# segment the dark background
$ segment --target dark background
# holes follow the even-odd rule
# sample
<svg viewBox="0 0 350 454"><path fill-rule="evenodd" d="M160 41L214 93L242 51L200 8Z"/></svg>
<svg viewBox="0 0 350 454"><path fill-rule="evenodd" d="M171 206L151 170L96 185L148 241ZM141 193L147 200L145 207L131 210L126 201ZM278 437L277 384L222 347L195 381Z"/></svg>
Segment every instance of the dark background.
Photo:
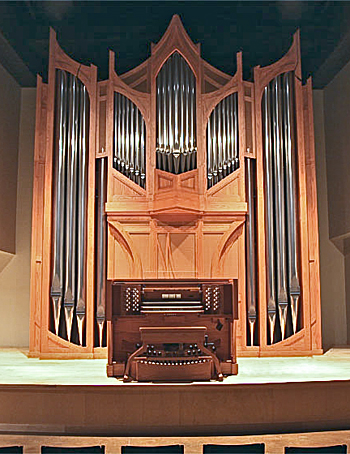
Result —
<svg viewBox="0 0 350 454"><path fill-rule="evenodd" d="M11 45L27 68L22 72L11 66L11 57L4 65L22 86L34 86L36 72L47 78L49 26L56 30L61 47L73 58L85 64L93 63L98 66L99 80L108 78L108 49L116 51L116 70L120 74L136 66L150 56L150 42L156 43L164 33L173 14L179 14L188 33L193 41L201 43L202 58L228 74L235 73L235 52L243 50L244 79L250 79L254 65L265 66L279 59L290 48L293 33L300 27L303 76L304 80L311 74L314 79L314 86L320 88L327 84L350 58L350 2L336 1L228 1L224 2L200 1L173 2L161 1L66 1L0 1L0 30L3 40Z"/></svg>

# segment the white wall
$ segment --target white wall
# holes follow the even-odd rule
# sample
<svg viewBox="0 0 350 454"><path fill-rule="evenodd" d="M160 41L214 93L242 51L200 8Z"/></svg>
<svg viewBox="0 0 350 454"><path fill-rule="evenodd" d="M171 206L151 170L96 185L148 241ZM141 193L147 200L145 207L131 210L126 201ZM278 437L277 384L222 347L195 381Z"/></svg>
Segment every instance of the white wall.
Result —
<svg viewBox="0 0 350 454"><path fill-rule="evenodd" d="M323 348L326 349L334 345L342 345L347 343L346 302L345 275L345 263L344 256L329 239L329 228L328 191L326 161L326 149L324 121L324 90L313 90L313 96L314 116L317 182L319 223L320 259L321 295L322 323L322 328Z"/></svg>
<svg viewBox="0 0 350 454"><path fill-rule="evenodd" d="M10 74L0 65L0 251L4 251L8 253L15 253L16 208L17 171L18 157L18 140L20 105L20 87ZM0 262L6 258L6 254L0 258Z"/></svg>
<svg viewBox="0 0 350 454"><path fill-rule="evenodd" d="M31 233L31 218L33 170L35 115L36 89L32 88L24 88L20 90L19 106L20 114L18 142L18 176L17 193L16 254L0 273L0 347L12 346L25 347L29 345L30 284L30 255Z"/></svg>

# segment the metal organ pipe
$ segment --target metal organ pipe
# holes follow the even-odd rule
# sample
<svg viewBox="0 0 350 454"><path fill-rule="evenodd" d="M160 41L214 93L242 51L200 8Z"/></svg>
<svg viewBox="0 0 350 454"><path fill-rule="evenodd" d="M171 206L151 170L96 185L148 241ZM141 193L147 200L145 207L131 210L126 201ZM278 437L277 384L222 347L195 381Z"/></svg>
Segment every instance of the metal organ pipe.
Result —
<svg viewBox="0 0 350 454"><path fill-rule="evenodd" d="M106 217L104 205L106 201L107 183L107 158L102 158L97 161L96 177L97 189L96 224L97 228L96 237L96 320L98 328L99 347L103 345L103 330L105 319L105 307L106 285Z"/></svg>
<svg viewBox="0 0 350 454"><path fill-rule="evenodd" d="M218 178L219 182L223 177L222 172L222 162L223 158L222 149L222 110L221 108L223 104L222 100L218 107L217 112L217 128L218 136L217 134L218 146Z"/></svg>
<svg viewBox="0 0 350 454"><path fill-rule="evenodd" d="M255 160L248 158L246 160L246 185L248 208L248 214L246 224L246 239L247 261L247 300L248 318L250 333L250 345L254 346L254 337L255 325L257 318L256 284L256 265L255 232L255 195L256 181L254 163L255 165Z"/></svg>
<svg viewBox="0 0 350 454"><path fill-rule="evenodd" d="M134 177L135 159L134 152L135 138L135 134L136 132L134 128L134 105L135 104L131 103L130 108L130 162L129 167L130 175L130 179L134 181Z"/></svg>
<svg viewBox="0 0 350 454"><path fill-rule="evenodd" d="M282 341L286 336L286 331L289 319L293 332L297 332L297 318L300 290L298 275L297 235L296 180L295 160L296 158L294 112L293 81L294 72L277 76L265 89L262 104L264 128L264 160L265 188L267 257L268 280L267 284L268 312L270 326L271 344L274 340L273 330L275 325L275 314L278 308L280 323L280 337Z"/></svg>
<svg viewBox="0 0 350 454"><path fill-rule="evenodd" d="M287 216L287 239L289 256L288 263L288 272L292 321L293 331L296 332L297 326L298 306L300 294L300 287L298 275L297 256L297 241L296 212L296 202L297 198L296 189L295 160L295 140L293 136L294 130L294 121L293 114L294 110L293 101L293 73L287 73L283 75L284 89L284 98L283 102L284 108L284 129L286 177L286 194Z"/></svg>
<svg viewBox="0 0 350 454"><path fill-rule="evenodd" d="M135 161L135 182L140 185L141 172L140 170L141 166L141 162L140 161L141 157L139 152L137 152L140 141L139 120L139 115L137 109L135 109Z"/></svg>
<svg viewBox="0 0 350 454"><path fill-rule="evenodd" d="M55 334L59 334L59 323L63 293L64 277L63 263L64 259L64 232L65 188L66 158L67 110L67 74L61 70L56 73L56 95L55 118L55 128L54 171L53 206L53 227L52 231L53 243L53 262L51 286L50 295L52 299L55 330Z"/></svg>
<svg viewBox="0 0 350 454"><path fill-rule="evenodd" d="M125 175L130 178L129 172L130 158L130 131L129 127L130 117L130 103L128 99L126 99L125 111L123 112L125 119L125 171Z"/></svg>
<svg viewBox="0 0 350 454"><path fill-rule="evenodd" d="M56 70L56 77L54 163L53 216L52 245L53 267L50 293L53 301L53 312L55 323L55 333L64 337L64 325L60 324L60 308L63 303L65 322L65 332L68 340L72 340L72 328L75 315L78 329L74 342L83 343L83 323L85 316L86 251L87 205L87 176L89 132L89 96L85 87L74 75L62 70Z"/></svg>
<svg viewBox="0 0 350 454"><path fill-rule="evenodd" d="M114 100L114 168L136 183L141 187L145 188L146 165L145 160L145 137L146 133L144 120L140 111L134 103L123 95L119 93L115 93Z"/></svg>
<svg viewBox="0 0 350 454"><path fill-rule="evenodd" d="M162 161L161 159L162 167L158 167L164 170L168 170L168 153L169 151L167 147L168 141L168 125L167 116L164 114L162 117L161 112L167 112L167 98L168 100L167 91L167 68L168 67L164 66L163 70L158 74L157 81L159 76L160 83L162 87L162 103L158 106L159 118L163 125L163 147L161 144L159 151L162 156Z"/></svg>
<svg viewBox="0 0 350 454"><path fill-rule="evenodd" d="M286 230L285 207L285 177L284 154L282 114L282 99L281 76L277 76L273 82L273 124L275 143L275 168L276 208L276 218L277 226L276 230L277 260L277 295L282 339L284 339L288 304L287 286L286 259Z"/></svg>
<svg viewBox="0 0 350 454"><path fill-rule="evenodd" d="M121 162L121 172L126 175L127 173L125 168L126 152L125 154L126 140L127 140L125 136L126 134L125 122L126 120L125 116L126 104L126 99L123 95L119 95L121 102L120 112L121 124L120 146L121 154L122 157Z"/></svg>
<svg viewBox="0 0 350 454"><path fill-rule="evenodd" d="M212 114L213 118L212 117L213 132L213 136L212 134L213 140L213 149L212 147L213 153L213 166L212 170L213 176L213 184L216 184L218 181L218 170L217 166L218 158L218 146L217 125L217 111L215 108Z"/></svg>
<svg viewBox="0 0 350 454"><path fill-rule="evenodd" d="M181 153L180 158L180 170L182 174L188 166L186 162L188 154L184 147L184 108L181 108L179 114L180 112L180 124L179 129L181 132L179 135L179 148ZM185 96L185 92L184 69L184 62L182 58L179 59L180 69L180 105L184 107Z"/></svg>
<svg viewBox="0 0 350 454"><path fill-rule="evenodd" d="M159 149L156 154L157 166L158 167L160 166L160 162L162 158L162 154L161 154L160 150L162 150L164 146L163 133L163 127L160 114L161 109L160 109L159 105L162 106L163 96L163 85L162 80L157 86L157 126L158 130L157 133L159 140ZM136 132L137 130L137 126L136 128Z"/></svg>
<svg viewBox="0 0 350 454"><path fill-rule="evenodd" d="M208 176L207 174L208 182L208 188L210 188L211 187L213 183L212 178L213 178L212 169L212 136L211 131L212 133L211 115L208 120L207 133L207 162Z"/></svg>
<svg viewBox="0 0 350 454"><path fill-rule="evenodd" d="M190 77L191 95L191 108L190 129L191 133L190 138L190 149L189 153L191 157L191 169L196 167L196 163L197 161L196 157L197 153L196 142L196 86L196 80L191 72L192 77Z"/></svg>
<svg viewBox="0 0 350 454"><path fill-rule="evenodd" d="M69 105L68 138L67 169L67 188L66 211L65 217L66 219L65 232L66 239L65 258L65 270L66 274L64 296L64 304L66 324L66 329L68 340L71 340L71 331L73 319L74 308L76 300L76 244L77 236L76 215L77 177L77 117L77 85L75 76L69 75Z"/></svg>
<svg viewBox="0 0 350 454"><path fill-rule="evenodd" d="M237 93L233 93L221 101L213 110L208 120L207 131L207 166L208 188L214 185L239 167L238 148L238 110Z"/></svg>
<svg viewBox="0 0 350 454"><path fill-rule="evenodd" d="M77 219L78 228L77 263L77 292L76 313L78 328L79 343L83 345L83 323L85 318L86 308L86 284L86 231L87 221L86 217L87 209L87 163L88 151L87 149L88 139L87 135L89 130L89 99L86 87L80 84L79 89L80 100L79 105L80 110L79 113L79 136L78 159L78 197L77 202L78 206Z"/></svg>
<svg viewBox="0 0 350 454"><path fill-rule="evenodd" d="M265 150L264 157L265 185L265 196L266 214L265 218L266 226L266 252L268 276L267 283L267 309L270 332L270 343L273 344L277 310L276 295L276 289L275 285L276 281L275 272L275 258L274 241L275 235L274 231L275 227L274 222L274 205L273 154L271 134L271 90L268 85L264 90L263 105L263 118L264 140L264 146Z"/></svg>
<svg viewBox="0 0 350 454"><path fill-rule="evenodd" d="M227 114L227 101L226 97L223 101L222 106L222 117L223 121L222 128L222 137L223 157L223 164L222 168L223 176L224 178L227 174L227 153L226 155L227 147L227 142L226 129L227 117L226 112Z"/></svg>
<svg viewBox="0 0 350 454"><path fill-rule="evenodd" d="M234 170L239 167L239 151L238 153L239 147L238 149L239 143L239 139L238 118L238 94L237 95L233 96L233 100L231 97L231 102L233 102L233 106L234 124L233 129L234 127L234 143L233 141L234 149L234 159L231 164L233 168L232 170Z"/></svg>
<svg viewBox="0 0 350 454"><path fill-rule="evenodd" d="M164 64L159 73L156 80L157 88L157 147L156 151L157 155L157 168L166 171L177 174L185 172L196 168L196 80L194 74L185 60L177 51L168 58Z"/></svg>
<svg viewBox="0 0 350 454"><path fill-rule="evenodd" d="M189 144L190 136L189 132L190 130L190 109L189 105L190 93L190 75L188 69L186 72L186 64L184 64L185 70L185 93L184 102L185 124L185 136L184 149L186 150L188 157L188 161L190 161L190 142Z"/></svg>

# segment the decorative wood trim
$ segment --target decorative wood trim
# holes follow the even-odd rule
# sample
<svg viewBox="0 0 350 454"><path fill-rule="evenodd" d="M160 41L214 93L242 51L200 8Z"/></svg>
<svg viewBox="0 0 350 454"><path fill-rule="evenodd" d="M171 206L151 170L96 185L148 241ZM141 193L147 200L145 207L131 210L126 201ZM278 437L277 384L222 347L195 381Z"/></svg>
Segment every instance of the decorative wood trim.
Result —
<svg viewBox="0 0 350 454"><path fill-rule="evenodd" d="M142 263L134 245L131 237L127 231L123 227L121 223L117 221L112 221L108 220L109 229L113 236L115 238L126 253L130 260L130 261L134 275L130 277L137 279L142 279L143 274L142 267Z"/></svg>
<svg viewBox="0 0 350 454"><path fill-rule="evenodd" d="M243 228L244 220L234 222L230 228L224 234L221 239L217 250L214 255L212 259L211 272L211 277L220 277L222 273L223 262L228 251L234 242L236 242L243 232Z"/></svg>
<svg viewBox="0 0 350 454"><path fill-rule="evenodd" d="M297 144L298 156L298 166L299 214L300 244L301 286L301 306L303 313L304 327L309 327L305 332L305 340L307 349L311 350L311 325L310 298L309 264L308 249L308 223L306 179L307 181L305 154L304 129L303 108L303 99L301 79L301 72L300 49L298 44L297 53L297 59L295 71L295 95L296 117ZM298 40L299 45L299 33L297 33Z"/></svg>
<svg viewBox="0 0 350 454"><path fill-rule="evenodd" d="M31 252L31 283L30 298L31 302L30 321L30 342L29 349L32 354L39 354L41 345L41 323L42 325L41 310L42 279L43 231L43 211L44 189L45 165L45 154L44 149L46 140L47 90L47 86L42 82L42 78L38 74L37 79L36 108L36 122L34 152L33 202L32 209L32 229Z"/></svg>
<svg viewBox="0 0 350 454"><path fill-rule="evenodd" d="M308 78L307 85L303 87L304 111L305 154L307 179L306 180L307 202L308 227L309 261L310 296L311 316L311 333L312 349L322 349L321 332L321 304L320 281L319 246L318 221L317 190L316 174L315 149L313 111L312 86L312 79Z"/></svg>

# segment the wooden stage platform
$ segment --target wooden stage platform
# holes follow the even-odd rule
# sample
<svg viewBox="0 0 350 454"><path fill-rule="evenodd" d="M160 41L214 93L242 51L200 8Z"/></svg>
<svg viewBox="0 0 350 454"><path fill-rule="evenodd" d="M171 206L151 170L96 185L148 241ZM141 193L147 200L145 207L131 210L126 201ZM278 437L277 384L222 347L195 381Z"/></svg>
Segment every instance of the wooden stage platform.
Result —
<svg viewBox="0 0 350 454"><path fill-rule="evenodd" d="M239 358L239 375L226 378L223 382L185 383L127 383L105 376L106 360L40 360L27 357L25 350L13 349L2 349L0 353L0 433L5 434L26 434L31 433L57 435L122 436L223 436L313 431L345 430L350 428L350 349L333 349L321 356L306 358Z"/></svg>

